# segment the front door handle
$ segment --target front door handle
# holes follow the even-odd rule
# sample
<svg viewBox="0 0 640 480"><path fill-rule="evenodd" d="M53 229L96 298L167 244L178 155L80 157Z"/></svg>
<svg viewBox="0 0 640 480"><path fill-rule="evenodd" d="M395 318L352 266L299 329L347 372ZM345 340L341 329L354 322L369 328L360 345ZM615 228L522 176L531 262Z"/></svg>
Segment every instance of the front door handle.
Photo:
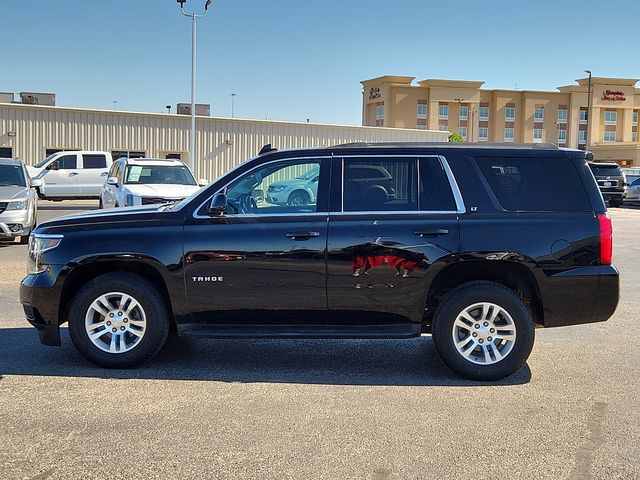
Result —
<svg viewBox="0 0 640 480"><path fill-rule="evenodd" d="M101 172L101 176L105 176L109 173L107 172L103 172L102 174Z"/></svg>
<svg viewBox="0 0 640 480"><path fill-rule="evenodd" d="M426 229L422 230L416 230L415 229L414 234L419 236L422 237L433 237L442 235L446 235L450 232L449 231L448 229Z"/></svg>
<svg viewBox="0 0 640 480"><path fill-rule="evenodd" d="M70 177L78 175L78 172L70 172L68 176Z"/></svg>
<svg viewBox="0 0 640 480"><path fill-rule="evenodd" d="M286 237L291 239L294 240L306 240L313 237L318 237L320 236L320 232L306 232L303 231L299 232L290 232L286 233Z"/></svg>

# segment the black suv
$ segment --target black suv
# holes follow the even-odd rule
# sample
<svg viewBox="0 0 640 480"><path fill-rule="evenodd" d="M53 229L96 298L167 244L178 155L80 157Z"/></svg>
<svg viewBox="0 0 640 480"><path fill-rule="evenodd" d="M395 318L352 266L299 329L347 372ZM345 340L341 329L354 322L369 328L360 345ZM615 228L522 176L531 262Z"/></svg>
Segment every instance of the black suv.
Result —
<svg viewBox="0 0 640 480"><path fill-rule="evenodd" d="M627 189L625 178L620 166L615 163L591 162L589 165L593 173L605 201L608 201L609 205L613 207L617 207L621 205L626 197Z"/></svg>
<svg viewBox="0 0 640 480"><path fill-rule="evenodd" d="M37 328L42 344L60 345L59 325L67 321L74 346L89 360L104 367L130 367L153 357L162 347L173 325L179 334L224 338L412 338L430 332L441 358L454 371L470 379L499 379L517 371L530 355L536 326L551 327L605 321L614 313L618 302L619 276L612 264L612 228L603 199L581 150L561 150L549 145L348 144L325 148L267 152L245 162L209 186L179 203L103 211L59 218L40 225L30 239L29 272L21 284L21 300L28 320ZM317 197L309 204L273 204L253 193L277 182L293 180L313 169L319 170ZM381 171L379 189L388 195L369 195L371 181L364 190L348 175L359 168Z"/></svg>

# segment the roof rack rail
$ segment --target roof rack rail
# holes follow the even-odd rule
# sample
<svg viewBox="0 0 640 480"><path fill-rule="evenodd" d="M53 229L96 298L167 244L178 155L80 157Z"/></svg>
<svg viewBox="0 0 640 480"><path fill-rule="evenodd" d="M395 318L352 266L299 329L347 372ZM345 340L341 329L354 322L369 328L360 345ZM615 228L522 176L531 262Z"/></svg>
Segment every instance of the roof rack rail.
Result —
<svg viewBox="0 0 640 480"><path fill-rule="evenodd" d="M334 147L347 148L364 148L387 147L427 147L466 148L490 148L531 149L556 150L560 149L557 145L549 143L500 143L478 142L459 143L449 142L352 142L342 144L334 145Z"/></svg>

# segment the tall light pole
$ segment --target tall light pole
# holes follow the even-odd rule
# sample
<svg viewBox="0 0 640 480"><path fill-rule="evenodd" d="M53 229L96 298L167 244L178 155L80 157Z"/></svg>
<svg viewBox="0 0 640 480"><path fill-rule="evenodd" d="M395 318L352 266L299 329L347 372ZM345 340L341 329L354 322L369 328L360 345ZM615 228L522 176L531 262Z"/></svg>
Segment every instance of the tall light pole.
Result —
<svg viewBox="0 0 640 480"><path fill-rule="evenodd" d="M190 109L191 119L190 147L189 158L189 165L193 171L194 168L196 131L195 126L195 106L196 102L195 98L196 94L196 31L197 19L205 17L208 13L208 9L213 0L207 0L204 7L204 14L187 13L184 8L184 4L187 0L176 0L180 4L180 8L183 15L192 18L192 57L191 80L191 105Z"/></svg>
<svg viewBox="0 0 640 480"><path fill-rule="evenodd" d="M592 72L589 70L585 70L583 71L589 75L588 80L588 99L587 114L587 118L586 143L585 150L589 150L590 131L591 109L591 90Z"/></svg>
<svg viewBox="0 0 640 480"><path fill-rule="evenodd" d="M455 98L454 100L458 102L458 133L462 133L460 132L461 126L461 118L460 114L461 110L461 102L464 101L464 98ZM464 140L466 143L467 139L466 136L465 136ZM467 117L468 119L468 114Z"/></svg>
<svg viewBox="0 0 640 480"><path fill-rule="evenodd" d="M230 93L231 101L231 118L234 118L235 102L236 93Z"/></svg>

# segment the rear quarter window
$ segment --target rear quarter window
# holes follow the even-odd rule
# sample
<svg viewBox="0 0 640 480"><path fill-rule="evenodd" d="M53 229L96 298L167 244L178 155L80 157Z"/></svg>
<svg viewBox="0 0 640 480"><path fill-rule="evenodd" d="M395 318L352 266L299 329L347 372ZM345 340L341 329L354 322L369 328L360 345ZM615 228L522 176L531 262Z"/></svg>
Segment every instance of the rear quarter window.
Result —
<svg viewBox="0 0 640 480"><path fill-rule="evenodd" d="M587 193L577 170L569 158L534 158L476 157L476 161L484 177L500 203L505 210L514 211L541 211L586 212L592 209Z"/></svg>

